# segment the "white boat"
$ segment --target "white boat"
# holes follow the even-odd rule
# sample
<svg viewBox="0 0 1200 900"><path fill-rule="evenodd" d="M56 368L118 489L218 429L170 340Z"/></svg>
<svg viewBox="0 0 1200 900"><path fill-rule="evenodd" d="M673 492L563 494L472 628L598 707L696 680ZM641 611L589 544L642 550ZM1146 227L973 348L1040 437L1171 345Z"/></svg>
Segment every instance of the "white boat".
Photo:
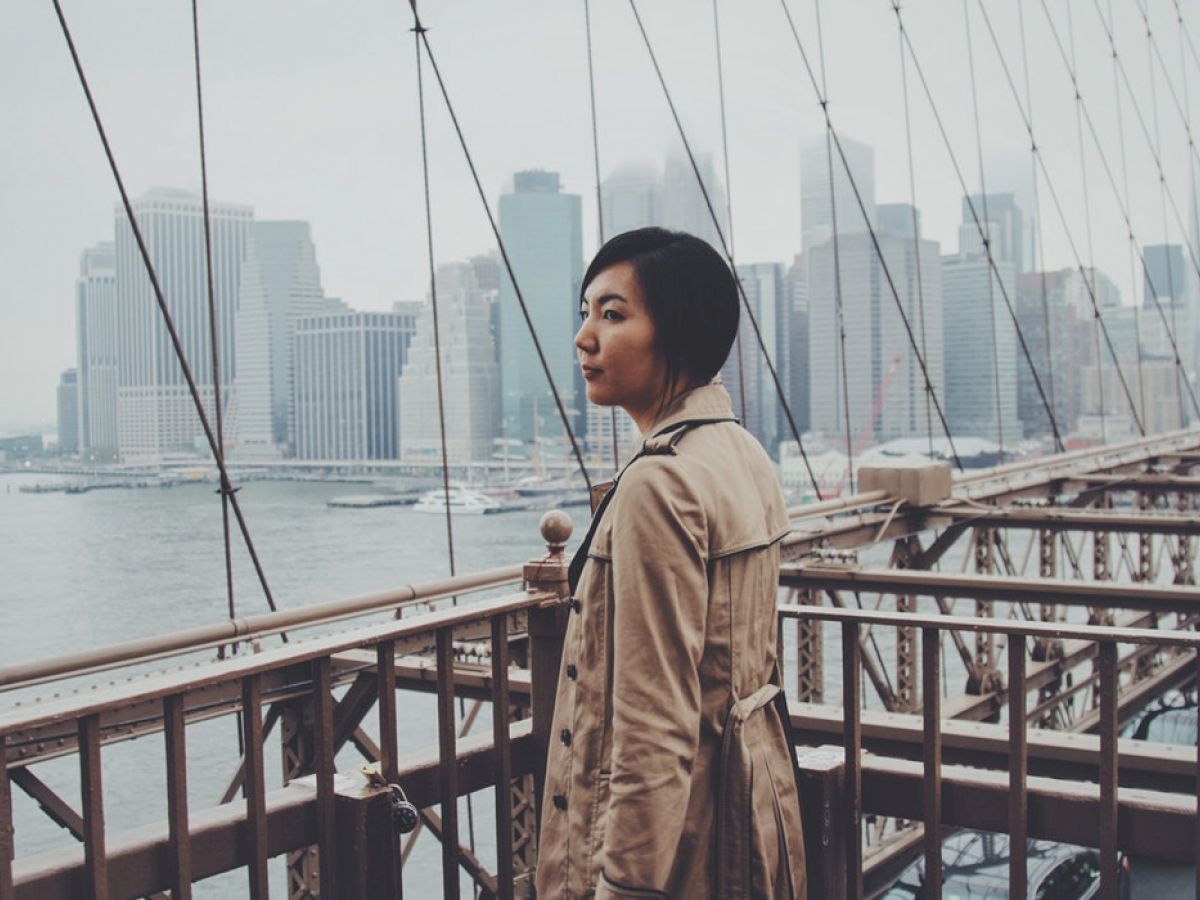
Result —
<svg viewBox="0 0 1200 900"><path fill-rule="evenodd" d="M452 514L483 515L503 512L506 508L502 503L482 493L460 486L452 485L449 490L449 509ZM425 492L413 507L416 512L445 514L447 508L445 491L440 488Z"/></svg>

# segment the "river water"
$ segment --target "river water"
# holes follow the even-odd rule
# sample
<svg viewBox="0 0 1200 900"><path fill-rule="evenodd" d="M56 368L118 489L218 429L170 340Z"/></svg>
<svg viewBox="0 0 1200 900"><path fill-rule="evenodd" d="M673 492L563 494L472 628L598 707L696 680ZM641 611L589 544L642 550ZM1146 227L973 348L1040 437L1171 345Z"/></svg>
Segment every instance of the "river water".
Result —
<svg viewBox="0 0 1200 900"><path fill-rule="evenodd" d="M0 474L0 665L10 665L226 619L227 615L220 503L211 484L188 484L169 489L101 490L80 494L19 492L20 485L53 483L54 475ZM262 481L245 484L238 497L276 601L281 610L444 577L450 572L444 518L401 507L338 509L326 507L332 497L376 492L378 488L362 484ZM109 836L124 829L166 819L165 769L161 736L108 747L102 755ZM517 563L545 553L537 527L541 511L520 511L497 516L461 516L454 521L456 571L471 572ZM236 733L229 717L188 727L190 809L200 810L216 803L236 759ZM13 794L18 856L72 843L66 832L54 826L18 788ZM432 696L401 694L401 751L437 746ZM422 836L405 870L408 896L437 896L441 882L437 841ZM268 606L240 538L234 531L235 593L238 614L266 613ZM76 760L72 758L41 763L33 771L78 809L79 785ZM494 852L485 824L491 821L490 798L482 794L474 800L479 854L494 872ZM230 873L197 886L197 896L238 897L246 893L243 873ZM276 738L268 743L268 787L278 784ZM273 862L273 895L286 896L282 862ZM361 761L352 748L337 758L343 771ZM473 731L491 733L486 705ZM45 697L65 688L49 685L31 691ZM0 707L10 706L18 697L0 694ZM585 526L585 509L574 509L571 514ZM106 681L112 676L94 675L88 681Z"/></svg>

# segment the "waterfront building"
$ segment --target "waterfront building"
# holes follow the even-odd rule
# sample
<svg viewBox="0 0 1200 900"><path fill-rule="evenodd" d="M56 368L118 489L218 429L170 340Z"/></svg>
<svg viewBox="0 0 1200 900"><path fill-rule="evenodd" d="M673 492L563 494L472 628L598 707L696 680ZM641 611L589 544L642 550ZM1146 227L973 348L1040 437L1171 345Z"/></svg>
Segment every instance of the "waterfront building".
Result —
<svg viewBox="0 0 1200 900"><path fill-rule="evenodd" d="M445 430L448 462L454 464L488 461L492 454L493 442L499 431L500 409L499 368L492 339L489 301L478 283L471 261L438 265L436 277ZM400 459L437 462L441 459L440 424L438 404L438 380L433 329L432 302L426 302L415 317L415 330L397 386Z"/></svg>
<svg viewBox="0 0 1200 900"><path fill-rule="evenodd" d="M845 396L836 304L835 245L831 239L808 250L808 317L809 401L812 428L843 442L848 432L856 448L895 438L927 435L929 428L925 380L901 319L892 284L923 355L935 394L943 398L943 279L939 246L936 241L879 231L878 252L868 233L840 235L837 247L845 332ZM891 286L880 262L880 250L891 277ZM932 428L941 433L935 417Z"/></svg>
<svg viewBox="0 0 1200 900"><path fill-rule="evenodd" d="M1012 193L971 194L962 199L961 209L960 252L972 255L984 255L982 227L987 237L994 258L1012 263L1015 275L1025 272L1025 244L1023 212Z"/></svg>
<svg viewBox="0 0 1200 900"><path fill-rule="evenodd" d="M834 147L833 152L832 177L833 195L831 200L829 158L826 141L823 135L804 144L800 151L802 252L807 253L812 248L829 240L834 234L835 209L838 236L863 233L874 227L876 214L874 164L874 151L869 145L844 137L840 138L853 179L866 209L865 219L843 161Z"/></svg>
<svg viewBox="0 0 1200 900"><path fill-rule="evenodd" d="M1176 347L1185 370L1191 374L1195 368L1194 343L1193 337L1196 327L1195 273L1189 257L1185 258L1185 248L1177 244L1164 245L1148 245L1143 248L1144 266L1144 288L1143 313L1141 318L1143 350L1151 359L1159 359L1173 363Z"/></svg>
<svg viewBox="0 0 1200 900"><path fill-rule="evenodd" d="M156 461L166 453L179 450L192 451L203 445L202 430L129 223L122 207L116 207L115 244L118 349L117 432L119 452L125 461ZM156 187L131 203L183 348L210 418L214 414L203 205L198 193ZM217 319L217 347L221 363L222 391L225 396L236 378L234 324L246 237L254 215L250 206L210 202L213 289Z"/></svg>
<svg viewBox="0 0 1200 900"><path fill-rule="evenodd" d="M347 310L322 313L297 320L294 353L295 426L295 456L306 460L343 459L357 460L392 459L398 456L399 430L397 384L415 328L415 316L390 312L364 312Z"/></svg>
<svg viewBox="0 0 1200 900"><path fill-rule="evenodd" d="M803 254L796 254L792 264L787 271L785 289L789 296L789 303L791 323L788 330L788 365L789 399L793 416L801 434L810 429L809 388L809 304L806 260ZM791 440L792 436L784 421L780 428L784 440Z"/></svg>
<svg viewBox="0 0 1200 900"><path fill-rule="evenodd" d="M730 393L735 411L744 425L774 456L779 441L788 430L778 392L746 311L739 297L739 325L735 344L721 372L725 384ZM738 264L737 274L757 322L766 352L786 394L790 383L789 332L790 324L790 296L786 289L783 265L778 263Z"/></svg>
<svg viewBox="0 0 1200 900"><path fill-rule="evenodd" d="M620 166L601 182L601 199L605 238L642 227L662 225L663 186L661 178L655 167L646 163L627 163Z"/></svg>
<svg viewBox="0 0 1200 900"><path fill-rule="evenodd" d="M568 410L582 394L582 379L577 365L572 340L578 319L574 298L578 298L583 274L580 196L563 192L557 172L524 171L514 174L513 191L502 194L499 204L499 228L531 319L537 323L538 337L557 388ZM510 279L502 277L499 290L500 356L504 437L530 442L536 435L561 434L554 401ZM587 419L576 412L572 427L577 427Z"/></svg>
<svg viewBox="0 0 1200 900"><path fill-rule="evenodd" d="M79 432L79 388L76 368L63 371L57 390L57 430L58 450L60 454L76 454L80 451Z"/></svg>
<svg viewBox="0 0 1200 900"><path fill-rule="evenodd" d="M300 318L320 312L324 298L309 223L301 221L260 221L251 223L241 273L236 324L236 377L229 433L234 435L237 459L277 457L288 452L294 440L293 380L294 370L293 354L296 325Z"/></svg>
<svg viewBox="0 0 1200 900"><path fill-rule="evenodd" d="M697 153L695 161L705 188L702 192L691 162L683 154L673 153L667 156L664 166L661 193L661 226L668 229L688 232L708 242L722 257L726 256L720 236L729 241L729 228L725 188L717 178L711 154ZM710 202L720 228L720 235L709 208Z"/></svg>
<svg viewBox="0 0 1200 900"><path fill-rule="evenodd" d="M113 242L109 241L84 250L81 255L79 276L76 282L76 313L78 400L78 417L77 432L80 449L97 458L112 458L117 454L118 440L117 395L118 387L118 354L121 341L118 332L115 260Z"/></svg>

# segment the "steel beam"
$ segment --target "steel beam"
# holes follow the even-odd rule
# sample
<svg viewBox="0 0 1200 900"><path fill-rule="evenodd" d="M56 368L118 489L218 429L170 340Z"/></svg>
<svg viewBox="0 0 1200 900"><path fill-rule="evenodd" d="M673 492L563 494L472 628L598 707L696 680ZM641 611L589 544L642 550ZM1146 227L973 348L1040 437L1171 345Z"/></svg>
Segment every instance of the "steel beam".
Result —
<svg viewBox="0 0 1200 900"><path fill-rule="evenodd" d="M1200 534L1200 516L1160 514L1114 510L1082 509L1057 507L1049 508L997 507L986 511L974 506L944 506L929 509L927 527L968 519L976 527L1044 529L1062 531L1115 532L1161 534L1192 536Z"/></svg>

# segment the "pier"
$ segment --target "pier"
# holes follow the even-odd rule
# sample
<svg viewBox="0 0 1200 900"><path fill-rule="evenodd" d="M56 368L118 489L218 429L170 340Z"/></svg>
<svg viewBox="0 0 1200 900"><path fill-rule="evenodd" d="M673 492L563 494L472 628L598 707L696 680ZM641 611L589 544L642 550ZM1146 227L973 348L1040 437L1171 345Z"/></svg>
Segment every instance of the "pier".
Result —
<svg viewBox="0 0 1200 900"><path fill-rule="evenodd" d="M853 497L794 508L781 569L780 637L801 772L811 897L872 897L918 856L937 870L946 829L973 829L1010 835L1010 895L1024 896L1026 838L1097 848L1103 897L1116 897L1119 861L1193 864L1200 853L1196 797L1200 776L1195 745L1162 745L1120 737L1120 729L1163 692L1196 683L1200 598L1194 586L1200 432L1188 431L948 478L942 497L901 468L874 476L880 484ZM569 602L565 576L572 525L564 513L550 513L531 540L531 560L505 568L218 624L0 670L0 689L10 691L103 673L106 684L0 710L0 898L191 896L191 883L219 872L244 869L249 897L267 897L269 866L287 866L290 897L393 897L402 891L412 841L440 841L444 897L458 897L464 875L478 897L529 897L537 859L538 802ZM120 831L108 828L102 760L129 740L161 734L167 771L168 819ZM240 720L245 752L229 755L227 790L206 804L189 803L188 731L215 716ZM13 796L19 790L71 835L59 849L14 857ZM494 794L496 815L472 824L495 840L497 864L489 869L467 848L455 798L483 791ZM414 692L436 695L437 716L424 753L400 755L396 732ZM38 774L40 764L62 756L77 760L81 796L61 797ZM458 700L499 710L488 732L459 734ZM418 809L419 829L401 834L395 809L402 797ZM334 761L343 747L353 747L374 775ZM268 789L268 770L282 759L281 787ZM173 667L172 660L202 651L208 661ZM157 671L126 674L150 661Z"/></svg>

